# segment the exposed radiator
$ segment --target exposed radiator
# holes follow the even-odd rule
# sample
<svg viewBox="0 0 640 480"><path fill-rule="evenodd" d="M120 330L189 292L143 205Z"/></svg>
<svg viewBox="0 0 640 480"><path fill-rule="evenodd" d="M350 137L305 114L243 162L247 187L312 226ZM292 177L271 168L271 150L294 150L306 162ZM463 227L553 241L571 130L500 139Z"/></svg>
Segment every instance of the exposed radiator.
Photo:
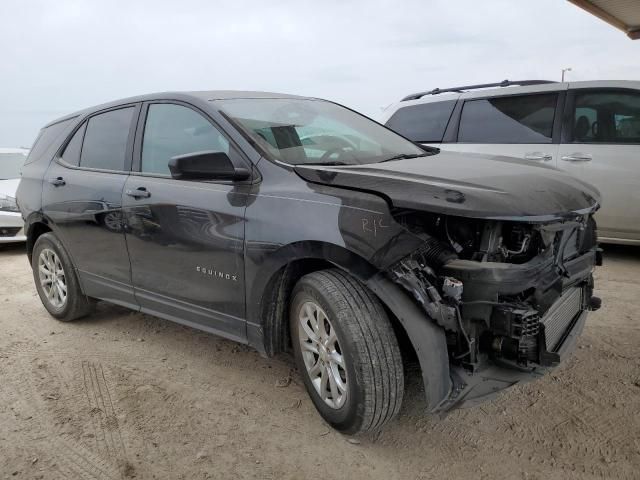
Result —
<svg viewBox="0 0 640 480"><path fill-rule="evenodd" d="M548 351L555 351L569 326L574 318L581 312L583 304L583 289L577 287L566 291L551 307L543 317L542 322L545 328L545 333L546 347Z"/></svg>

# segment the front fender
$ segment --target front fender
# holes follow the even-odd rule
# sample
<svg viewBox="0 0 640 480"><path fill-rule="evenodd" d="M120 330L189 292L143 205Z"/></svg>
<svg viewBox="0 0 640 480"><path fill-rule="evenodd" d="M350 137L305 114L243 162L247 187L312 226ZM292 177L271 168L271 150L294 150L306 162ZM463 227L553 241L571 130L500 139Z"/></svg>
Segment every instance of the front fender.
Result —
<svg viewBox="0 0 640 480"><path fill-rule="evenodd" d="M283 246L262 257L262 261L255 272L254 281L251 287L251 293L250 304L260 297L270 279L281 269L287 265L296 261L314 259L325 261L345 270L355 277L364 282L378 271L376 267L359 255L341 246L321 241L300 241Z"/></svg>
<svg viewBox="0 0 640 480"><path fill-rule="evenodd" d="M452 382L450 375L448 352L444 330L426 316L423 310L416 305L401 288L382 274L377 274L369 279L366 284L391 311L400 322L407 334L417 354L421 368L426 398L428 412L435 412L448 398L452 390Z"/></svg>

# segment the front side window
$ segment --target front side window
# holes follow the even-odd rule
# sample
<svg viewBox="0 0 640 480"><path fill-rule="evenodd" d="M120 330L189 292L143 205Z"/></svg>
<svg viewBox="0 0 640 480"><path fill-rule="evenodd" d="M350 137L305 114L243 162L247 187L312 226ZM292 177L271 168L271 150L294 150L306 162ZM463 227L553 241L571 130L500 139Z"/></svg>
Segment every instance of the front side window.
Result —
<svg viewBox="0 0 640 480"><path fill-rule="evenodd" d="M134 107L121 108L93 116L88 121L81 152L80 161L80 167L121 171L125 169L127 143L134 111Z"/></svg>
<svg viewBox="0 0 640 480"><path fill-rule="evenodd" d="M247 99L240 98L217 101L223 112L271 158L295 165L308 164L361 164L374 163L395 158L423 156L428 154L411 142L371 120L348 109L323 100L288 98L269 98Z"/></svg>
<svg viewBox="0 0 640 480"><path fill-rule="evenodd" d="M229 143L219 130L214 127L211 122L197 112L187 107L175 104L151 104L148 109L144 133L141 158L141 172L170 175L168 164L172 157L185 154L206 151L211 151L229 153Z"/></svg>
<svg viewBox="0 0 640 480"><path fill-rule="evenodd" d="M426 143L431 142L441 142L443 138L446 128L457 100L441 101L415 105L400 108L386 123L387 126L408 138L416 142Z"/></svg>
<svg viewBox="0 0 640 480"><path fill-rule="evenodd" d="M462 111L458 136L458 141L468 143L542 144L551 143L557 98L557 93L502 97L466 101Z"/></svg>
<svg viewBox="0 0 640 480"><path fill-rule="evenodd" d="M579 93L575 94L575 105L573 121L573 143L608 143L613 144L640 143L640 94L623 92L608 91Z"/></svg>

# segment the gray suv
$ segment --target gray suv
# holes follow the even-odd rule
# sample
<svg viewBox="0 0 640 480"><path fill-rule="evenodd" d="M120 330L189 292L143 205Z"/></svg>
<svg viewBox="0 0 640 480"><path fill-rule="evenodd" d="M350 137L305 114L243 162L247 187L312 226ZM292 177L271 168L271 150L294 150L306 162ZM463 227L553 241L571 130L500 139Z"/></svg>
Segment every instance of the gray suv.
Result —
<svg viewBox="0 0 640 480"><path fill-rule="evenodd" d="M381 428L399 412L404 392L404 359L417 358L421 366L427 412L441 412L478 402L513 384L539 376L569 356L591 310L601 303L593 294L593 269L599 258L593 214L599 206L598 193L575 178L545 166L449 152L418 145L348 108L320 99L259 92L206 91L151 94L112 102L65 116L44 127L25 164L17 196L27 232L27 249L37 290L45 308L56 319L67 322L90 314L96 301L106 301L210 332L249 345L267 356L292 349L304 384L319 413L336 429L350 434Z"/></svg>

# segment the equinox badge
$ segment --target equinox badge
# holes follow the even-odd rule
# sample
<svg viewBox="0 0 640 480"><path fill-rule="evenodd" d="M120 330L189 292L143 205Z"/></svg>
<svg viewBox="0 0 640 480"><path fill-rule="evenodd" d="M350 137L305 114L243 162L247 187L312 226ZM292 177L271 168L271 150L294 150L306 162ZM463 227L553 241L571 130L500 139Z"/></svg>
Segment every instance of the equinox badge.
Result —
<svg viewBox="0 0 640 480"><path fill-rule="evenodd" d="M233 281L237 281L237 276L227 273L219 271L213 268L209 268L202 266L196 266L196 270L204 275L217 278Z"/></svg>

